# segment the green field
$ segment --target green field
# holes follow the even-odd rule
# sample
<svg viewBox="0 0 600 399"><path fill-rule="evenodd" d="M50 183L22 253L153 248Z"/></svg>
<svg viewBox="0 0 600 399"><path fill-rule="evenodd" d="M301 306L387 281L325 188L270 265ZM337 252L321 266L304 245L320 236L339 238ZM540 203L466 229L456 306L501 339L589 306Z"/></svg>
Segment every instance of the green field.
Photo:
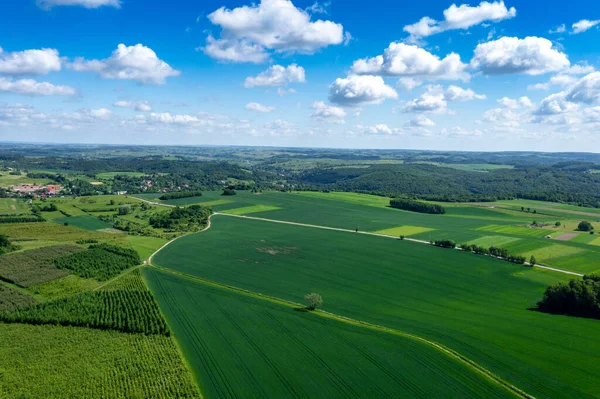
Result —
<svg viewBox="0 0 600 399"><path fill-rule="evenodd" d="M111 224L104 222L92 216L84 215L83 216L65 217L53 220L55 223L64 224L78 228L92 231L112 228Z"/></svg>
<svg viewBox="0 0 600 399"><path fill-rule="evenodd" d="M0 198L0 215L9 215L22 214L29 213L29 208L27 205L25 200L16 199L8 198Z"/></svg>
<svg viewBox="0 0 600 399"><path fill-rule="evenodd" d="M305 293L319 292L325 300L324 309L337 314L408 332L443 344L480 364L521 389L537 397L567 397L578 398L597 395L597 382L600 378L600 366L595 360L600 354L600 343L597 339L597 321L538 313L527 309L534 307L548 285L569 278L561 274L526 268L499 260L397 240L303 227L240 219L227 216L214 216L211 230L180 238L158 254L153 262L173 270L295 302L301 302Z"/></svg>
<svg viewBox="0 0 600 399"><path fill-rule="evenodd" d="M482 398L513 397L509 391L476 372L463 363L426 344L408 338L323 318L307 312L298 312L295 308L212 287L148 268L144 273L198 377L202 392L207 398L248 397L282 398L410 397ZM436 380L439 384L428 384Z"/></svg>

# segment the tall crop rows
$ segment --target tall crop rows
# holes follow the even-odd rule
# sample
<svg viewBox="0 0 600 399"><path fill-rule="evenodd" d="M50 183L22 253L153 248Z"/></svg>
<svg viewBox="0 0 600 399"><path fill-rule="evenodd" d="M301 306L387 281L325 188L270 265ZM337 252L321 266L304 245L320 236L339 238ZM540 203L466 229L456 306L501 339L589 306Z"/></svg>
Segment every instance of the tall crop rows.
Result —
<svg viewBox="0 0 600 399"><path fill-rule="evenodd" d="M74 296L32 306L24 309L0 313L0 320L9 323L21 323L38 325L47 324L87 327L105 330L115 330L130 333L141 333L149 335L169 335L169 330L152 295L143 285L139 271L135 270L126 277L130 280L124 285L99 291L92 291Z"/></svg>

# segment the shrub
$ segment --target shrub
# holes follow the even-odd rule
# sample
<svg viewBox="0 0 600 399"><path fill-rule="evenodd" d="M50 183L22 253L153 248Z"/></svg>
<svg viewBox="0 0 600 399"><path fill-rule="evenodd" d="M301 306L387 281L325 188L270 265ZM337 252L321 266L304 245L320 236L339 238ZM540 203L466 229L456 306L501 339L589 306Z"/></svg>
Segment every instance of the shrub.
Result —
<svg viewBox="0 0 600 399"><path fill-rule="evenodd" d="M312 294L308 294L305 296L305 300L307 305L307 309L312 310L314 310L321 306L322 306L323 302L322 298L319 294L315 293L310 293Z"/></svg>
<svg viewBox="0 0 600 399"><path fill-rule="evenodd" d="M592 224L590 222L586 221L581 221L578 226L577 230L585 232L590 232L594 230L594 228Z"/></svg>
<svg viewBox="0 0 600 399"><path fill-rule="evenodd" d="M456 244L454 241L445 239L447 240L439 240L433 241L433 245L436 246L446 248L456 248Z"/></svg>

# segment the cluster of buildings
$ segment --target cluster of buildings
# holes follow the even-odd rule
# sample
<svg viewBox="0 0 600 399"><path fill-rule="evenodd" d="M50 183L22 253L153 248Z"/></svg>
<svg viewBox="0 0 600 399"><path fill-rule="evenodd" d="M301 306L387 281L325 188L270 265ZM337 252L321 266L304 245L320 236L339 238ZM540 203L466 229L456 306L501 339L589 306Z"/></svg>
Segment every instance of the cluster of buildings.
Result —
<svg viewBox="0 0 600 399"><path fill-rule="evenodd" d="M62 186L58 185L44 185L26 184L18 185L10 186L10 190L18 195L32 195L37 198L38 197L49 197L58 195L62 189Z"/></svg>

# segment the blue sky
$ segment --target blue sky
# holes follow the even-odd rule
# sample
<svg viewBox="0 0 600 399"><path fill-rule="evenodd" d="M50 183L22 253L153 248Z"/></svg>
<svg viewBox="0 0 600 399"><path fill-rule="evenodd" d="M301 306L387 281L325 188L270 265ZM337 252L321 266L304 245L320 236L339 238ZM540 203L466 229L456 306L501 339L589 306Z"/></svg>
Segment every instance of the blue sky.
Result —
<svg viewBox="0 0 600 399"><path fill-rule="evenodd" d="M522 0L454 2L441 0L420 2L330 0L321 2L278 0L247 1L25 0L0 4L0 140L134 144L213 144L375 148L409 148L467 150L599 151L600 95L599 50L600 7L591 1L557 2Z"/></svg>

